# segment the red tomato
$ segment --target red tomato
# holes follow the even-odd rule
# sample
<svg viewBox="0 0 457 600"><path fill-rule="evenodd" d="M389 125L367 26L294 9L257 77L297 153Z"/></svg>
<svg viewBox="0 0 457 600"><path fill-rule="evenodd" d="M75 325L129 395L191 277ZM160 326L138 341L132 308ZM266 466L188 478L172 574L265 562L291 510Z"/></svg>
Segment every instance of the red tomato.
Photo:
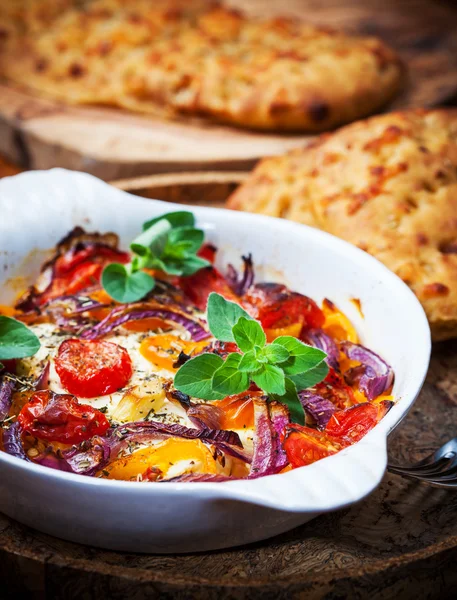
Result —
<svg viewBox="0 0 457 600"><path fill-rule="evenodd" d="M61 277L74 271L76 267L87 262L95 262L101 264L106 264L110 262L116 262L125 263L130 260L128 253L116 250L107 246L93 244L74 251L70 250L58 258L54 265L54 276Z"/></svg>
<svg viewBox="0 0 457 600"><path fill-rule="evenodd" d="M124 387L130 379L133 370L131 360L127 351L122 347L114 343L101 340L92 341L75 339L68 339L61 344L55 362L55 367L62 384L70 393L80 397L91 398L112 393Z"/></svg>
<svg viewBox="0 0 457 600"><path fill-rule="evenodd" d="M210 244L204 244L200 249L197 254L199 257L207 260L212 263L214 263L215 258L218 248Z"/></svg>
<svg viewBox="0 0 457 600"><path fill-rule="evenodd" d="M224 359L228 356L228 354L236 352L240 353L241 352L235 342L223 342L216 339L207 346L201 350L198 354L205 353L213 353L218 355Z"/></svg>
<svg viewBox="0 0 457 600"><path fill-rule="evenodd" d="M75 397L68 394L57 394L49 390L45 390L34 393L29 402L25 404L18 416L18 421L26 432L38 438L61 443L74 444L87 440L96 435L104 435L109 427L109 422L103 413L87 405L78 403Z"/></svg>
<svg viewBox="0 0 457 600"><path fill-rule="evenodd" d="M103 246L92 245L75 252L68 252L57 259L54 265L53 279L51 285L39 296L39 304L42 305L59 296L76 294L99 283L102 271L105 265L112 262L117 262L126 263L130 259L127 253L119 251Z"/></svg>
<svg viewBox="0 0 457 600"><path fill-rule="evenodd" d="M207 267L190 276L179 278L178 285L197 308L203 310L206 308L208 296L211 292L215 292L221 295L228 300L239 303L240 300L232 290L225 279L219 271L213 267Z"/></svg>
<svg viewBox="0 0 457 600"><path fill-rule="evenodd" d="M294 467L306 465L336 453L341 449L358 441L379 422L393 405L391 401L383 401L379 403L366 402L334 413L323 432L296 424L287 425L283 446L290 464Z"/></svg>
<svg viewBox="0 0 457 600"><path fill-rule="evenodd" d="M323 432L295 424L287 425L283 446L290 464L294 467L298 467L310 464L316 461L336 453L340 450L341 446L333 440L332 440Z"/></svg>
<svg viewBox="0 0 457 600"><path fill-rule="evenodd" d="M392 406L392 402L388 401L383 401L377 404L368 402L359 404L344 410L339 411L333 414L328 423L325 429L326 433L334 438L337 438L343 443L347 445L358 441L368 433L385 415Z"/></svg>
<svg viewBox="0 0 457 600"><path fill-rule="evenodd" d="M246 309L252 316L260 321L265 329L272 329L283 328L295 323L300 323L309 327L318 328L322 326L325 320L324 314L312 299L296 292L292 292L284 285L272 283L262 283L254 286L249 289L243 299L243 303Z"/></svg>
<svg viewBox="0 0 457 600"><path fill-rule="evenodd" d="M103 265L96 263L86 262L80 264L77 268L72 271L71 275L57 280L63 288L62 292L69 295L76 294L82 290L95 285L99 282L103 268Z"/></svg>

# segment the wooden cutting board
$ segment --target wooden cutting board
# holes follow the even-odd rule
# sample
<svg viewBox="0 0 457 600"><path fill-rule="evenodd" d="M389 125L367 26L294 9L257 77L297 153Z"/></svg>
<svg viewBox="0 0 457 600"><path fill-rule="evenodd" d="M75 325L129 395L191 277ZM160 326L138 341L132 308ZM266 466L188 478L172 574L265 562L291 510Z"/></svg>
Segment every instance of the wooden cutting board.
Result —
<svg viewBox="0 0 457 600"><path fill-rule="evenodd" d="M182 555L144 555L107 551L60 540L38 532L0 514L0 597L7 600L21 598L32 600L158 600L174 598L184 600L344 600L411 600L456 598L457 582L457 492L434 489L386 473L380 486L367 498L352 507L322 516L294 530L274 538L244 547L214 552ZM434 345L431 364L423 390L409 414L389 439L389 459L398 464L409 464L425 457L445 441L457 435L457 340ZM196 201L214 206L220 205L245 175L222 173L164 175L116 183L118 187L143 196L188 204Z"/></svg>
<svg viewBox="0 0 457 600"><path fill-rule="evenodd" d="M74 107L36 97L29 92L0 83L0 153L25 168L33 169L59 166L89 172L106 180L142 174L188 170L249 170L259 157L283 152L306 142L308 136L264 134L211 124L200 120L165 121L105 108ZM415 106L433 106L448 101L457 94L457 7L442 0L397 0L393 3L382 0L289 0L280 4L274 0L230 0L229 4L256 15L287 14L364 35L378 35L397 49L409 67L409 80L402 95L394 102L393 109Z"/></svg>

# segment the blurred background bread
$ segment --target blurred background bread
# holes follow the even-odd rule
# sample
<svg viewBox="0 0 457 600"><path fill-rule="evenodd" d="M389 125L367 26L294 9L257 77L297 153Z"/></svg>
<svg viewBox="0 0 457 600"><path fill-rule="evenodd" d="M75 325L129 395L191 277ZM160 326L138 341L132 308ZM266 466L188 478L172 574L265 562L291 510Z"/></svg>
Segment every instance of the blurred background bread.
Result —
<svg viewBox="0 0 457 600"><path fill-rule="evenodd" d="M77 104L106 104L152 114L203 116L217 121L254 129L317 132L363 117L381 109L397 94L403 81L404 69L397 53L376 37L357 37L285 17L257 19L209 0L137 0L131 3L124 0L60 1L58 12L50 2L16 0L3 0L2 12L8 25L9 38L0 57L0 69L5 77L36 92Z"/></svg>
<svg viewBox="0 0 457 600"><path fill-rule="evenodd" d="M247 180L228 200L228 207L290 219L323 229L356 245L379 259L404 280L418 296L427 314L435 341L457 336L457 109L426 111L420 110L382 115L349 125L332 134L322 136L307 147L283 156L263 160Z"/></svg>

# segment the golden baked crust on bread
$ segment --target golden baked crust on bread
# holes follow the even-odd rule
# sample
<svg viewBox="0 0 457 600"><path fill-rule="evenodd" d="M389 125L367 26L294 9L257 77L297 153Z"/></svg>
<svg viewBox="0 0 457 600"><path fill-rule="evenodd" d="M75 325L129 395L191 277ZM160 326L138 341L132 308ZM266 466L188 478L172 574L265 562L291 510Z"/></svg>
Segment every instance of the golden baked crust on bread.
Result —
<svg viewBox="0 0 457 600"><path fill-rule="evenodd" d="M17 31L0 60L0 67L6 77L37 91L76 103L107 103L143 112L197 115L240 126L269 130L321 131L375 112L388 102L397 92L402 82L403 68L395 52L375 38L359 38L283 18L264 20L249 19L238 12L206 0L99 0L80 2L66 0L77 7L59 11L61 16L40 27L30 27L26 34ZM16 0L6 0L7 7Z"/></svg>
<svg viewBox="0 0 457 600"><path fill-rule="evenodd" d="M404 280L417 295L427 314L435 341L457 336L457 110L451 109L387 114L349 125L330 135L323 136L306 148L282 157L263 160L250 177L227 201L230 208L262 213L291 219L321 228L354 244L378 258Z"/></svg>

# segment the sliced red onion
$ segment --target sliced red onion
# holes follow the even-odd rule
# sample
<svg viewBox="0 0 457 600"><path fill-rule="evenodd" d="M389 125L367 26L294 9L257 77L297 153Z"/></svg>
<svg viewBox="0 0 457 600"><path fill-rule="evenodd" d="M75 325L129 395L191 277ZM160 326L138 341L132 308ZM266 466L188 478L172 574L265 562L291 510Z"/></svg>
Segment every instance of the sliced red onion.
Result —
<svg viewBox="0 0 457 600"><path fill-rule="evenodd" d="M316 422L319 429L324 429L333 414L337 409L331 401L308 390L303 390L298 393L300 401L304 409Z"/></svg>
<svg viewBox="0 0 457 600"><path fill-rule="evenodd" d="M13 393L15 386L15 381L11 378L4 374L0 384L0 421L4 421L8 417L9 411L11 407L13 398Z"/></svg>
<svg viewBox="0 0 457 600"><path fill-rule="evenodd" d="M108 304L99 302L87 296L65 295L52 299L44 306L44 310L51 310L57 308L61 308L66 309L68 313L73 315L109 306Z"/></svg>
<svg viewBox="0 0 457 600"><path fill-rule="evenodd" d="M91 476L108 464L112 454L114 443L108 443L101 438L94 441L87 450L76 448L68 450L62 453L66 464L73 473Z"/></svg>
<svg viewBox="0 0 457 600"><path fill-rule="evenodd" d="M66 460L57 456L53 452L45 452L33 459L33 462L49 468L66 472L74 472L71 467Z"/></svg>
<svg viewBox="0 0 457 600"><path fill-rule="evenodd" d="M158 480L157 483L177 483L200 482L223 482L233 480L237 479L236 478L219 474L207 474L191 473L187 473L168 479Z"/></svg>
<svg viewBox="0 0 457 600"><path fill-rule="evenodd" d="M194 425L200 428L206 428L214 430L222 430L221 423L225 413L218 407L214 405L206 403L197 404L193 403L187 412L187 415Z"/></svg>
<svg viewBox="0 0 457 600"><path fill-rule="evenodd" d="M134 440L116 436L113 428L105 438L96 437L91 440L83 442L79 445L64 451L58 456L51 452L45 452L32 460L44 466L58 470L88 476L93 476L99 471L108 465L109 462L117 458L120 452L133 441L140 443L148 443L148 442L167 439L168 436L155 432L151 432L139 433Z"/></svg>
<svg viewBox="0 0 457 600"><path fill-rule="evenodd" d="M33 387L36 391L49 389L48 388L50 369L50 361L48 361L43 369L41 373L36 380Z"/></svg>
<svg viewBox="0 0 457 600"><path fill-rule="evenodd" d="M192 423L199 429L206 429L221 430L222 428L221 424L224 413L219 407L209 403L202 403L198 404L191 401L190 396L177 390L170 389L166 391L167 398L171 401L176 401L183 407Z"/></svg>
<svg viewBox="0 0 457 600"><path fill-rule="evenodd" d="M303 341L312 346L320 349L326 352L327 356L325 360L327 364L338 372L340 372L339 359L339 350L334 340L321 329L307 329L302 336Z"/></svg>
<svg viewBox="0 0 457 600"><path fill-rule="evenodd" d="M255 426L254 449L254 454L248 479L252 479L277 473L280 469L276 461L277 455L276 434L271 421L267 401L261 398L253 398Z"/></svg>
<svg viewBox="0 0 457 600"><path fill-rule="evenodd" d="M98 302L86 296L61 296L51 300L41 308L36 307L30 312L24 313L23 317L26 323L31 324L44 314L63 331L71 333L80 331L82 327L90 323L89 318L83 313L98 309L107 307L110 305Z"/></svg>
<svg viewBox="0 0 457 600"><path fill-rule="evenodd" d="M118 315L125 310L126 307L117 307L101 321L95 325L85 330L80 336L84 339L93 340L108 334L116 328L130 321L138 320L155 317L176 323L185 328L190 334L193 340L199 341L211 336L197 320L192 319L177 311L161 308L138 310L129 310L123 314Z"/></svg>
<svg viewBox="0 0 457 600"><path fill-rule="evenodd" d="M275 434L274 445L275 443L275 465L279 472L281 470L288 464L287 456L282 444L282 436L286 427L291 422L287 408L283 404L276 402L271 402L269 406L269 410L273 427Z"/></svg>
<svg viewBox="0 0 457 600"><path fill-rule="evenodd" d="M161 441L174 437L179 437L187 439L200 439L205 443L214 445L225 452L246 462L250 462L251 458L243 449L239 437L236 433L228 431L214 431L206 428L202 430L192 429L175 424L167 425L159 422L145 421L124 424L111 429L104 438L97 437L88 442L84 442L78 446L62 453L62 458L73 472L85 475L92 475L105 467L119 455L121 451L133 443L147 444L153 441Z"/></svg>
<svg viewBox="0 0 457 600"><path fill-rule="evenodd" d="M244 451L238 434L232 431L206 429L193 429L177 424L168 424L152 421L130 423L117 427L115 434L131 442L137 441L138 436L151 432L156 432L167 437L179 437L187 439L199 439L205 443L214 445L223 451L232 456L239 458L245 462L251 462L252 457Z"/></svg>
<svg viewBox="0 0 457 600"><path fill-rule="evenodd" d="M234 293L239 296L243 296L245 293L254 283L255 276L254 271L254 267L251 254L242 257L243 263L243 274L241 277L231 263L228 266L226 277L227 282Z"/></svg>
<svg viewBox="0 0 457 600"><path fill-rule="evenodd" d="M178 424L167 424L156 421L140 421L119 425L116 429L117 435L122 435L149 430L157 431L168 435L190 439L207 439L216 442L221 442L228 443L232 445L236 445L242 448L242 444L237 433L232 431L220 430L207 430L201 431Z"/></svg>
<svg viewBox="0 0 457 600"><path fill-rule="evenodd" d="M394 373L392 368L380 357L377 354L361 345L346 341L341 343L341 347L343 351L349 359L359 362L364 369L363 375L360 368L355 374L355 379L357 379L359 388L369 400L373 400L391 387L394 379Z"/></svg>
<svg viewBox="0 0 457 600"><path fill-rule="evenodd" d="M365 365L358 365L347 370L344 374L344 379L347 384L351 386L356 385L359 387L360 383L360 380L365 373L366 369Z"/></svg>
<svg viewBox="0 0 457 600"><path fill-rule="evenodd" d="M9 427L3 429L3 445L4 451L11 455L22 459L28 461L30 461L24 450L21 437L22 433L22 429L19 423L15 422Z"/></svg>
<svg viewBox="0 0 457 600"><path fill-rule="evenodd" d="M92 476L105 467L119 455L121 451L133 443L147 444L153 441L161 441L175 437L179 437L187 439L198 439L207 444L211 444L230 455L249 463L252 459L243 449L238 435L234 432L208 429L197 430L174 424L168 425L157 422L146 421L126 424L110 429L105 437L95 437L91 440L83 442L80 445L64 451L58 456L53 453L45 452L32 461L54 469L88 476ZM21 431L18 423L14 423L10 428L3 430L3 440L5 451L15 456L29 460L24 451L20 437Z"/></svg>

